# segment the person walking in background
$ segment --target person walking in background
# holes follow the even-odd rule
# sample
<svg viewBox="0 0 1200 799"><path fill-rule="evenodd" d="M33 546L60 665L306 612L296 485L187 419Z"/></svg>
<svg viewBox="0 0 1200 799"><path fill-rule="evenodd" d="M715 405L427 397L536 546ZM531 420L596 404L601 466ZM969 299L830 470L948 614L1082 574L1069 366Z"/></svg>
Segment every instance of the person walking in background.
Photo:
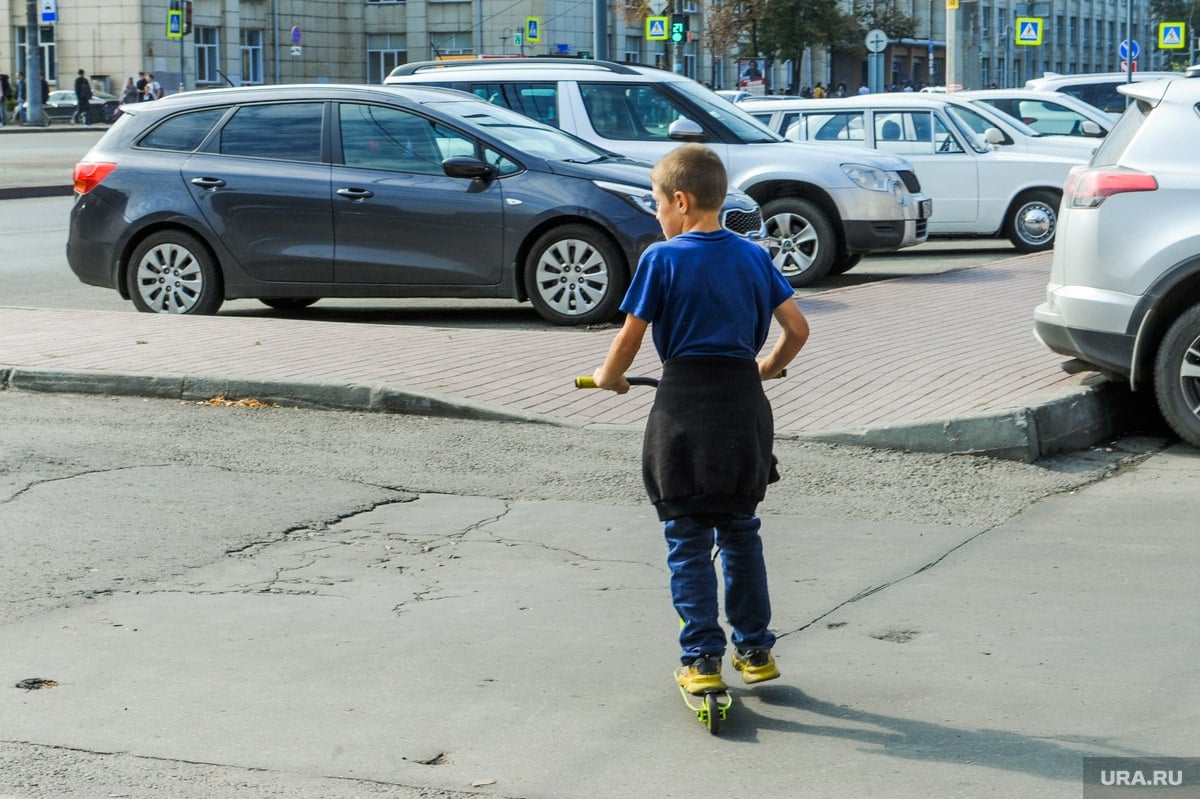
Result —
<svg viewBox="0 0 1200 799"><path fill-rule="evenodd" d="M85 126L91 126L91 105L92 91L90 82L87 77L84 69L80 69L74 85L74 90L77 101L76 119L82 121Z"/></svg>
<svg viewBox="0 0 1200 799"><path fill-rule="evenodd" d="M145 95L143 99L149 101L160 99L163 95L163 91L161 85L156 81L155 76L151 73L147 73L146 80L147 78Z"/></svg>
<svg viewBox="0 0 1200 799"><path fill-rule="evenodd" d="M6 125L8 116L7 105L7 101L13 96L8 74L0 74L0 126Z"/></svg>
<svg viewBox="0 0 1200 799"><path fill-rule="evenodd" d="M127 78L127 82L122 92L121 100L122 104L135 103L141 101L141 93L136 84L133 77L131 76Z"/></svg>

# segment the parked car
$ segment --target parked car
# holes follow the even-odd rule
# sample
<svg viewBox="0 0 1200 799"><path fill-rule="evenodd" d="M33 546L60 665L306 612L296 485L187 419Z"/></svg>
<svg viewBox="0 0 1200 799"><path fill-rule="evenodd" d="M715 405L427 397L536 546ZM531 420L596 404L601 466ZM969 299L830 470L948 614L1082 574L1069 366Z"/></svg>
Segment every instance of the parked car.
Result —
<svg viewBox="0 0 1200 799"><path fill-rule="evenodd" d="M881 149L911 161L923 188L935 202L928 229L931 236L1004 236L1025 253L1052 248L1062 184L1071 168L1082 163L1077 158L994 151L959 118L942 95L887 93L818 100L800 99L763 100L744 105L752 114L790 140Z"/></svg>
<svg viewBox="0 0 1200 799"><path fill-rule="evenodd" d="M68 263L82 282L115 289L146 312L212 314L229 298L254 297L277 309L300 309L324 297L503 297L530 301L542 316L557 324L589 324L614 317L640 253L661 236L651 193L650 165L612 154L551 127L460 92L417 87L303 86L292 85L188 92L150 103L132 104L75 168L76 200L71 212L67 249ZM729 195L721 216L726 227L742 234L762 235L760 210L747 195Z"/></svg>
<svg viewBox="0 0 1200 799"><path fill-rule="evenodd" d="M849 149L837 151L789 143L754 120L745 111L684 76L652 68L603 61L543 58L532 59L417 62L396 67L384 82L390 85L440 85L461 89L559 127L604 148L653 162L684 141L705 142L723 157L731 185L751 195L761 206L767 227L768 243L774 262L795 288L816 284L828 274L844 272L859 262L865 253L891 251L926 241L926 221L931 207L908 163L898 156Z"/></svg>
<svg viewBox="0 0 1200 799"><path fill-rule="evenodd" d="M1181 438L1200 448L1200 225L1200 162L1179 155L1192 150L1200 134L1200 76L1179 80L1139 82L1119 90L1134 101L1086 167L1074 171L1066 183L1060 223L1061 246L1055 249L1045 301L1035 309L1035 333L1046 346L1127 381L1134 390L1153 390L1164 417Z"/></svg>
<svg viewBox="0 0 1200 799"><path fill-rule="evenodd" d="M999 151L1006 151L1061 156L1085 162L1090 158L1096 146L1096 142L1063 135L1041 134L1018 119L990 105L974 103L962 94L955 92L939 97L947 103L947 110L958 117L973 131Z"/></svg>
<svg viewBox="0 0 1200 799"><path fill-rule="evenodd" d="M1123 72L1081 74L1077 75L1062 75L1057 73L1047 72L1040 78L1036 78L1026 81L1025 88L1043 91L1050 91L1070 95L1108 113L1121 114L1126 108L1126 98L1118 91L1118 87L1129 82L1129 76ZM1132 72L1132 82L1138 82L1183 77L1183 72Z"/></svg>
<svg viewBox="0 0 1200 799"><path fill-rule="evenodd" d="M56 90L51 92L43 107L51 122L68 122L72 124L82 124L83 120L76 119L78 103L74 90ZM91 110L91 122L110 123L114 121L120 105L120 99L114 95L101 91L94 91L89 103Z"/></svg>
<svg viewBox="0 0 1200 799"><path fill-rule="evenodd" d="M975 90L955 93L956 97L964 98L975 104L987 104L1019 120L1040 133L1080 137L1103 138L1110 131L1119 115L1105 112L1082 100L1064 93L1015 88L1005 89Z"/></svg>

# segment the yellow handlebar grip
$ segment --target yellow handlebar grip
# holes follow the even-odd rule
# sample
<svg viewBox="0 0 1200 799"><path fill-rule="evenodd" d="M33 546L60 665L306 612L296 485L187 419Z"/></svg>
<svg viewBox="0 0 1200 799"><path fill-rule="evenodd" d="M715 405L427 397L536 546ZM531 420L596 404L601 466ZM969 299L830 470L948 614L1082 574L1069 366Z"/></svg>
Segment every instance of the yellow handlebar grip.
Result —
<svg viewBox="0 0 1200 799"><path fill-rule="evenodd" d="M592 376L579 376L575 378L575 387L578 389L592 389L597 388L596 384Z"/></svg>

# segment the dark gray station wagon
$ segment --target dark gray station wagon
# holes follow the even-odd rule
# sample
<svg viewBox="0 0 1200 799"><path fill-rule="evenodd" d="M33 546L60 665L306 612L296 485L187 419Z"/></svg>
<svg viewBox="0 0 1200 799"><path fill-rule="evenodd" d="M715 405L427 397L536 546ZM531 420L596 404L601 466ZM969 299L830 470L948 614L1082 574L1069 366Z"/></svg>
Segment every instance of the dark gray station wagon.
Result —
<svg viewBox="0 0 1200 799"><path fill-rule="evenodd" d="M589 324L614 316L640 252L661 236L650 190L650 166L613 154L516 113L450 89L313 85L261 87L193 92L130 107L77 166L67 252L70 267L84 283L115 289L145 312L212 314L229 298L257 298L277 309L300 309L324 297L501 297L531 301L541 316L556 324ZM722 216L727 228L743 234L762 234L762 217L750 197L735 192L728 197Z"/></svg>

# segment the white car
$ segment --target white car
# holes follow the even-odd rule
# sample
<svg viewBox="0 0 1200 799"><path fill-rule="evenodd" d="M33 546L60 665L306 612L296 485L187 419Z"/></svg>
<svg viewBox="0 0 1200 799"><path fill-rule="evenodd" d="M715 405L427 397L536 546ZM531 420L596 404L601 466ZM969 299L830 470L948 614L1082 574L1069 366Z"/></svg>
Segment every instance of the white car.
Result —
<svg viewBox="0 0 1200 799"><path fill-rule="evenodd" d="M764 100L743 106L762 122L791 140L876 148L901 156L912 163L924 189L934 201L934 213L928 224L930 236L1000 236L1008 238L1017 249L1028 253L1052 248L1063 182L1071 168L1082 163L1078 158L994 151L961 120L942 96L887 93L820 100Z"/></svg>
<svg viewBox="0 0 1200 799"><path fill-rule="evenodd" d="M1126 379L1134 390L1152 389L1165 419L1183 439L1200 448L1200 224L1200 161L1180 155L1192 151L1200 133L1200 73L1187 79L1137 83L1119 90L1134 101L1086 168L1073 171L1065 187L1060 229L1063 245L1055 250L1045 300L1035 311L1035 333L1050 349Z"/></svg>
<svg viewBox="0 0 1200 799"><path fill-rule="evenodd" d="M1183 73L1169 72L1135 72L1130 75L1121 72L1068 75L1047 72L1040 78L1036 78L1026 81L1025 88L1066 94L1077 98L1103 111L1115 114L1121 114L1126 109L1126 98L1118 91L1118 87L1128 82L1137 82L1184 77Z"/></svg>
<svg viewBox="0 0 1200 799"><path fill-rule="evenodd" d="M924 242L931 205L909 163L900 156L849 148L836 150L789 142L756 122L740 105L734 105L693 80L671 72L637 65L567 58L538 58L416 62L396 67L384 82L389 85L425 84L461 89L558 127L607 150L652 163L684 142L703 142L719 153L728 171L729 185L750 195L760 205L767 230L766 244L777 266L794 287L808 286L854 267L866 253L892 251Z"/></svg>
<svg viewBox="0 0 1200 799"><path fill-rule="evenodd" d="M939 97L948 104L947 111L956 115L987 142L1000 151L1006 151L1061 156L1075 159L1082 163L1090 159L1096 147L1096 142L1070 136L1041 134L1018 119L990 105L974 103L968 98L956 92Z"/></svg>
<svg viewBox="0 0 1200 799"><path fill-rule="evenodd" d="M1062 93L1028 89L1003 89L975 90L956 93L956 97L964 98L975 104L991 106L1021 121L1039 133L1092 138L1103 138L1114 126L1119 115L1105 112L1078 98Z"/></svg>

